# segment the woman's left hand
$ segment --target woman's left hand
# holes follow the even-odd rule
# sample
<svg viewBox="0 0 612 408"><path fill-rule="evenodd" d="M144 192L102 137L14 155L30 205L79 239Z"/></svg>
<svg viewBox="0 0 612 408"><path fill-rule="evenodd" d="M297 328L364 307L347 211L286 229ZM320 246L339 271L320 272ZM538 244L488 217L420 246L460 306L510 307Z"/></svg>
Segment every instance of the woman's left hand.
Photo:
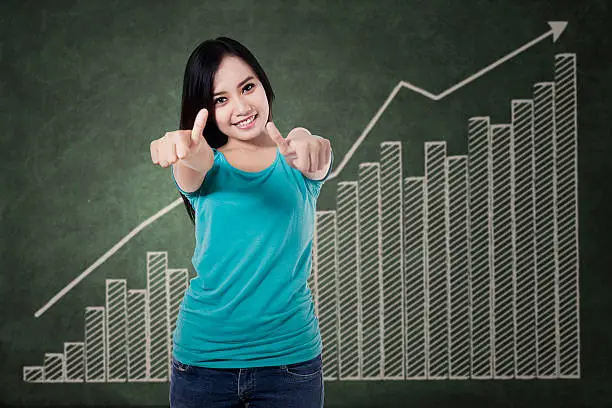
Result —
<svg viewBox="0 0 612 408"><path fill-rule="evenodd" d="M330 141L322 137L313 135L306 129L301 127L295 128L290 131L286 138L283 137L272 121L266 123L266 129L271 139L275 141L281 153L289 165L303 173L315 173L328 168L331 156L331 146Z"/></svg>

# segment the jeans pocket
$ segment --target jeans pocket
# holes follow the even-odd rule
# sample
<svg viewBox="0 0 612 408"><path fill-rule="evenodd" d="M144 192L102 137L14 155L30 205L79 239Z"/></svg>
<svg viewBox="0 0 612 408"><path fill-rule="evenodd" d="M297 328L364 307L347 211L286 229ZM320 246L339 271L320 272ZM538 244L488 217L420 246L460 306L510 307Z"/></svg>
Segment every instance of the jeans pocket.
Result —
<svg viewBox="0 0 612 408"><path fill-rule="evenodd" d="M175 371L184 373L189 371L194 367L188 364L185 364L177 360L173 357L172 358L171 362L172 366L172 367Z"/></svg>
<svg viewBox="0 0 612 408"><path fill-rule="evenodd" d="M289 375L300 378L307 378L314 377L321 373L322 369L322 362L321 353L318 356L310 360L302 362L285 365L281 366L284 372L288 373Z"/></svg>

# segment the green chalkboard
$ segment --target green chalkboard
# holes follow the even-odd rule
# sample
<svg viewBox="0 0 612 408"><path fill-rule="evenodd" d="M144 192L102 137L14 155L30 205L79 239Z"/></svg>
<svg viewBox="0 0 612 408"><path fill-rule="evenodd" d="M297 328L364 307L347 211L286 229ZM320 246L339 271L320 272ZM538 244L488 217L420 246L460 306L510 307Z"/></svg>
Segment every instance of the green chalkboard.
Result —
<svg viewBox="0 0 612 408"><path fill-rule="evenodd" d="M569 1L261 1L171 2L119 1L4 1L0 6L0 144L2 175L0 186L1 265L0 282L0 404L14 406L168 406L167 360L158 353L130 348L129 344L168 344L167 332L154 335L116 320L117 312L150 319L162 318L149 289L160 279L175 290L166 295L168 331L183 288L193 276L194 231L168 169L151 164L149 143L178 128L183 74L188 56L201 41L223 35L239 40L253 52L267 72L275 92L274 120L283 134L300 125L332 141L334 169L318 200L316 249L331 243L337 252L316 251L309 280L322 329L326 407L612 407L612 351L610 258L612 146L609 135L611 71L608 3L602 0L581 4Z"/></svg>

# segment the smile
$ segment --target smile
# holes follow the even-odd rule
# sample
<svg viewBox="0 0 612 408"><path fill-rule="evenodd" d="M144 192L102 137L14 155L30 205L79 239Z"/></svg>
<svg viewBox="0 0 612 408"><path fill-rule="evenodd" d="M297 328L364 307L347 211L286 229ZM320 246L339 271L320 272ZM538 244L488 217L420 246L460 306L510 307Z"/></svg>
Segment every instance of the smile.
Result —
<svg viewBox="0 0 612 408"><path fill-rule="evenodd" d="M254 123L257 116L257 114L253 116L235 124L235 126L236 126L242 129L247 129L253 126Z"/></svg>

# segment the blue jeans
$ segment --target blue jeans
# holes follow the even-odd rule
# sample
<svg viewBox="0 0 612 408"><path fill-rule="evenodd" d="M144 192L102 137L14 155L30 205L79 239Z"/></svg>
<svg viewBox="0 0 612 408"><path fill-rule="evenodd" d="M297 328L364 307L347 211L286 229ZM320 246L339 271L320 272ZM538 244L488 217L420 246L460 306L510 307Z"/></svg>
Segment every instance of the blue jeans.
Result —
<svg viewBox="0 0 612 408"><path fill-rule="evenodd" d="M278 366L245 368L207 368L184 364L172 357L172 367L170 381L170 408L232 408L236 407L261 408L323 408L324 392L321 354L313 359L299 363Z"/></svg>

